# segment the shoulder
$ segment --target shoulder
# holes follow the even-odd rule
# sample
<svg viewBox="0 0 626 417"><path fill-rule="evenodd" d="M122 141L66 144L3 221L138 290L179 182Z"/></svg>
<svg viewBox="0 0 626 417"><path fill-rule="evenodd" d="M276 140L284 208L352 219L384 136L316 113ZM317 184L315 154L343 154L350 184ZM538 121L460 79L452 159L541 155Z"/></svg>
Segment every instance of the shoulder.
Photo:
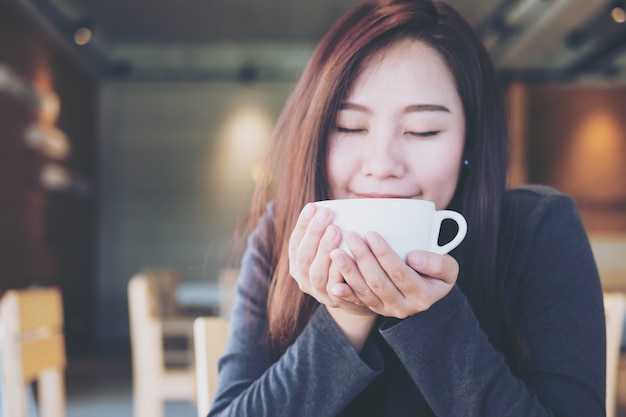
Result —
<svg viewBox="0 0 626 417"><path fill-rule="evenodd" d="M258 279L259 275L268 277L272 267L273 252L272 247L274 241L275 227L274 204L271 202L267 204L265 212L261 215L253 229L247 237L247 244L241 262L241 267L244 272L255 272L252 274L248 274ZM259 274L260 270L264 272Z"/></svg>
<svg viewBox="0 0 626 417"><path fill-rule="evenodd" d="M540 207L546 204L573 204L571 198L566 194L554 188L548 186L536 184L529 184L508 189L505 193L505 205L508 206L513 205L525 207Z"/></svg>
<svg viewBox="0 0 626 417"><path fill-rule="evenodd" d="M258 246L268 242L271 236L273 236L275 228L274 201L270 201L266 206L265 211L259 218L256 224L248 237L248 246Z"/></svg>
<svg viewBox="0 0 626 417"><path fill-rule="evenodd" d="M528 227L528 221L532 223L545 221L546 219L565 216L571 220L580 221L576 206L571 197L566 194L548 186L531 184L512 188L506 191L503 204L502 221L504 227L516 225L520 226L520 221Z"/></svg>
<svg viewBox="0 0 626 417"><path fill-rule="evenodd" d="M567 252L571 254L577 254L590 252L586 231L574 202L570 196L550 187L539 185L528 185L507 190L505 195L499 233L499 243L500 263L504 260L521 259L527 261L527 257L533 256L538 253L547 258L567 248Z"/></svg>
<svg viewBox="0 0 626 417"><path fill-rule="evenodd" d="M545 186L525 186L508 190L499 236L498 259L498 268L503 274L514 276L518 279L508 279L509 285L515 285L522 293L546 291L548 286L552 286L556 294L564 288L580 287L590 291L596 291L599 281L593 255L584 225L573 200L566 194Z"/></svg>
<svg viewBox="0 0 626 417"><path fill-rule="evenodd" d="M529 255L528 251L538 250L542 251L560 247L567 241L577 246L587 241L586 233L574 201L568 195L548 186L538 185L527 185L509 189L505 194L501 216L499 237L500 249L500 255L517 258Z"/></svg>

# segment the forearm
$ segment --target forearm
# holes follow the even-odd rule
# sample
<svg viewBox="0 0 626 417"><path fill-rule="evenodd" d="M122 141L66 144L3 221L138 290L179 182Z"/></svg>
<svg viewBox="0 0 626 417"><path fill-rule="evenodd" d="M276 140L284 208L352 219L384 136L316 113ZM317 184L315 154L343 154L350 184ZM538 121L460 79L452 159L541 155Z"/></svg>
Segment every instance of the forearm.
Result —
<svg viewBox="0 0 626 417"><path fill-rule="evenodd" d="M345 338L325 309L321 307L314 315L304 331L282 357L259 375L249 371L258 367L250 363L258 353L251 350L241 350L227 354L220 363L220 387L210 416L296 416L311 417L335 416L382 371L382 359L374 349L367 348L360 357Z"/></svg>
<svg viewBox="0 0 626 417"><path fill-rule="evenodd" d="M557 373L556 368L539 370L527 377L541 379L539 384L517 378L510 370L502 354L496 351L481 328L463 294L456 286L452 292L432 309L389 327L382 326L382 335L393 348L436 415L447 416L461 415L470 417L501 416L537 417L546 416L600 415L603 405L596 396L591 382L584 380L584 375L566 375ZM547 366L553 366L554 360L550 358ZM565 395L569 400L563 401Z"/></svg>
<svg viewBox="0 0 626 417"><path fill-rule="evenodd" d="M538 405L524 389L522 384L509 372L502 355L496 352L489 343L486 336L480 329L459 289L455 287L449 295L425 312L414 316L389 328L382 327L382 334L395 350L417 386L436 415L447 416L461 415L471 417L498 416L513 415L526 417L540 415L535 412ZM521 407L520 412L510 414L515 407ZM412 334L420 334L411 338Z"/></svg>

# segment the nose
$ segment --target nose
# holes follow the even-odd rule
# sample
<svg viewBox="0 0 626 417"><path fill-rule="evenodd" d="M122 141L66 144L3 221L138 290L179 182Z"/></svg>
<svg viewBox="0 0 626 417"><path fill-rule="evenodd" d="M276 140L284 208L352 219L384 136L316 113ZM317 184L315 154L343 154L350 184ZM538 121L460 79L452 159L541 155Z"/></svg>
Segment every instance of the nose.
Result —
<svg viewBox="0 0 626 417"><path fill-rule="evenodd" d="M385 138L381 137L375 138L369 137L363 160L362 169L363 174L367 176L371 176L380 178L399 177L403 175L405 168L403 161L402 151L401 147L396 141L391 138Z"/></svg>

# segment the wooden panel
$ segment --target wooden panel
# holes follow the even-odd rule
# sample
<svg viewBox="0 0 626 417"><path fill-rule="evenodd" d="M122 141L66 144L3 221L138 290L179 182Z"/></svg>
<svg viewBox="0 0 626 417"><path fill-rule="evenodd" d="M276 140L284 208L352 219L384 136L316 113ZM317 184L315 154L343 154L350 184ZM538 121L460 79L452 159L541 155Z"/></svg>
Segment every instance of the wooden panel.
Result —
<svg viewBox="0 0 626 417"><path fill-rule="evenodd" d="M66 365L65 343L62 331L63 318L60 291L56 288L47 288L43 289L19 290L9 290L0 301L0 315L2 319L2 353L4 385L6 392L5 414L12 417L26 417L26 390L31 382L38 381L39 416L44 417L64 417L65 401L63 371Z"/></svg>
<svg viewBox="0 0 626 417"><path fill-rule="evenodd" d="M20 348L21 352L23 377L25 382L31 381L35 379L42 369L53 368L64 368L66 364L64 339L62 335L57 333L44 338L27 341L22 344Z"/></svg>
<svg viewBox="0 0 626 417"><path fill-rule="evenodd" d="M42 156L25 145L24 132L37 118L36 109L26 101L6 91L0 91L0 231L0 263L3 273L0 277L0 287L4 289L23 288L33 284L45 285L51 282L54 271L54 258L46 240L46 226L45 219L47 196L38 183L38 177L42 162ZM47 69L47 58L45 45L37 36L32 26L6 2L0 2L0 63L16 74L28 85L34 88L35 78Z"/></svg>
<svg viewBox="0 0 626 417"><path fill-rule="evenodd" d="M61 295L57 289L50 288L48 289L34 290L18 293L9 292L18 298L18 304L20 321L18 330L23 332L33 330L41 326L51 326L61 328L63 323L63 317Z"/></svg>
<svg viewBox="0 0 626 417"><path fill-rule="evenodd" d="M94 190L91 195L80 195L70 190L66 192L50 192L39 183L42 164L52 161L42 153L28 146L25 141L24 133L30 124L44 122L45 117L34 107L14 94L0 91L0 231L0 264L2 268L0 286L3 290L28 288L33 285L59 287L64 295L64 315L66 339L69 350L83 351L89 348L93 330L91 310L94 304L92 300L95 207ZM71 143L71 151L68 157L57 162L91 183L95 176L97 112L99 85L96 75L83 65L71 51L51 39L39 20L19 1L0 1L0 64L7 67L38 93L56 92L61 101L61 112L57 121L45 119L46 127L52 124L66 133Z"/></svg>
<svg viewBox="0 0 626 417"><path fill-rule="evenodd" d="M537 86L529 88L527 105L528 117L527 125L528 151L528 181L550 185L572 196L578 207L587 231L591 233L626 233L626 126L626 88L622 86L599 87L589 86Z"/></svg>

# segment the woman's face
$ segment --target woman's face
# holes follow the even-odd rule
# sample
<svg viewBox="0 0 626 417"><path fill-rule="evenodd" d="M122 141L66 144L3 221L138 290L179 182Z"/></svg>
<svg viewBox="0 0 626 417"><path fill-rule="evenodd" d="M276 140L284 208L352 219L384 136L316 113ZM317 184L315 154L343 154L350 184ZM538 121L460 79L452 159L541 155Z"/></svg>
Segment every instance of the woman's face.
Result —
<svg viewBox="0 0 626 417"><path fill-rule="evenodd" d="M327 166L332 198L370 198L393 197L433 200L439 210L447 207L453 196L458 181L465 136L465 122L463 108L452 76L439 54L425 43L414 40L402 40L376 55L366 63L337 114L336 125L329 138L328 162Z"/></svg>

